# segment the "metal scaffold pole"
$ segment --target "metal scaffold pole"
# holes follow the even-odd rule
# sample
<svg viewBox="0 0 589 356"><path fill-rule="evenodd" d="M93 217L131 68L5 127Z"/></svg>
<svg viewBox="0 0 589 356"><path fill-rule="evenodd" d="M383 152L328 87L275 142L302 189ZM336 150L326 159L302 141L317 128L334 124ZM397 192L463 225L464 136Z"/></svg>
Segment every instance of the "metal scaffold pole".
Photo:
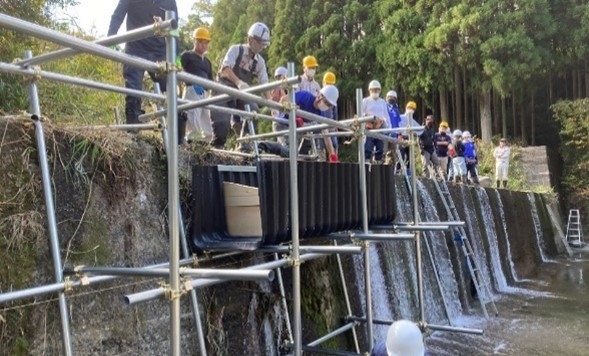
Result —
<svg viewBox="0 0 589 356"><path fill-rule="evenodd" d="M289 115L289 151L290 183L291 234L292 246L292 250L291 254L293 273L293 283L292 287L293 293L293 328L294 356L300 356L302 353L302 329L301 306L301 284L299 240L299 212L298 189L297 147L296 118L295 89L293 86L288 94L291 107ZM295 70L294 63L288 62L288 68L289 76L294 76Z"/></svg>
<svg viewBox="0 0 589 356"><path fill-rule="evenodd" d="M38 95L37 85L35 81L31 81L28 87L30 103L30 110L33 114L38 150L40 170L41 170L44 196L46 205L46 209L50 242L50 249L53 262L54 274L56 282L60 283L64 282L62 263L60 251L59 242L51 182L51 176L47 160L46 146L44 136L43 127L41 121L41 114ZM68 307L65 292L61 291L58 294L58 298L61 321L63 340L64 354L69 356L73 355L70 335L70 328ZM26 51L25 58L32 58L32 51Z"/></svg>

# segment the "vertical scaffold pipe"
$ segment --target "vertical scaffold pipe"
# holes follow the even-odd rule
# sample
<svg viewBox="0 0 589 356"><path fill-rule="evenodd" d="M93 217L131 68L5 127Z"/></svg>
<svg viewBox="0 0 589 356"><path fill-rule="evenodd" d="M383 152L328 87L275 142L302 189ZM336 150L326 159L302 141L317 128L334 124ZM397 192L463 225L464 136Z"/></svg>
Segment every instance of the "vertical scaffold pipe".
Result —
<svg viewBox="0 0 589 356"><path fill-rule="evenodd" d="M166 40L166 61L168 69L167 76L167 97L168 141L168 152L167 156L168 170L168 198L169 202L168 206L170 243L169 248L170 270L170 292L169 296L170 302L170 354L174 356L180 356L180 305L179 244L179 208L180 204L179 197L178 158L178 137L177 98L177 74L174 68L176 61L176 31L167 33ZM166 21L175 18L176 14L172 11L166 11Z"/></svg>
<svg viewBox="0 0 589 356"><path fill-rule="evenodd" d="M290 173L291 227L292 250L291 255L293 272L293 326L294 356L300 356L302 353L302 327L301 308L300 267L299 222L298 180L297 155L296 111L295 98L295 87L293 86L289 92L289 101L291 105L289 115L289 161ZM295 70L294 63L288 62L288 72L290 77L295 76Z"/></svg>
<svg viewBox="0 0 589 356"><path fill-rule="evenodd" d="M366 141L366 123L360 125L361 131L360 140L358 140L358 150L359 172L360 185L359 190L361 201L363 233L368 235L368 213L367 190L366 167L366 161L364 149ZM367 323L366 325L367 329L368 353L370 353L373 347L373 343L372 302L371 281L370 262L370 241L363 241L364 251L364 268L365 278L366 312ZM362 109L362 105L363 93L361 88L356 88L356 97L357 117L363 116Z"/></svg>
<svg viewBox="0 0 589 356"><path fill-rule="evenodd" d="M39 102L37 84L33 79L28 86L30 101L30 110L33 115L38 150L39 162L41 170L44 196L46 205L46 209L50 242L50 249L52 257L54 270L54 276L57 283L64 283L63 272L55 213L51 182L51 175L49 171L43 128L41 121L41 114ZM64 292L59 292L58 299L62 329L64 354L68 356L73 355L70 334L69 314L66 297ZM28 49L24 56L28 59L32 58L32 52Z"/></svg>
<svg viewBox="0 0 589 356"><path fill-rule="evenodd" d="M200 315L197 293L195 289L191 289L189 293L190 294L191 302L199 346L201 356L207 356L207 351L206 347L202 322ZM180 242L184 259L185 258L189 258L190 252L187 243L185 232L185 227L180 204L178 207ZM160 122L162 126L162 136L166 153L169 149L168 142L168 132L165 120L165 116L160 117ZM161 94L161 90L158 83L154 83L154 92L157 94Z"/></svg>
<svg viewBox="0 0 589 356"><path fill-rule="evenodd" d="M416 270L417 272L417 285L419 308L420 312L419 321L421 325L425 325L425 308L424 301L423 278L423 270L421 240L421 234L419 230L414 231L415 237ZM413 220L416 225L420 221L419 216L418 202L416 182L415 157L415 145L414 134L410 131L410 152L409 156L412 182L411 180L412 187L413 209Z"/></svg>

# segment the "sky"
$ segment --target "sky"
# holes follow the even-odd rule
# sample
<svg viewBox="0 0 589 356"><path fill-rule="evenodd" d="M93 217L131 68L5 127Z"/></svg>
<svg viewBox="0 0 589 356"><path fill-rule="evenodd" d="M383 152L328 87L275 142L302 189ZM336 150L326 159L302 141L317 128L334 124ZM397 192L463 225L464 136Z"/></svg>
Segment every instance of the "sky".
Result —
<svg viewBox="0 0 589 356"><path fill-rule="evenodd" d="M87 33L93 35L97 38L106 37L111 16L118 3L118 0L78 0L78 5L70 7L56 14L56 19L65 21L72 22L78 26ZM176 0L179 14L181 19L187 19L192 6L196 0ZM118 32L122 34L125 30L124 22Z"/></svg>

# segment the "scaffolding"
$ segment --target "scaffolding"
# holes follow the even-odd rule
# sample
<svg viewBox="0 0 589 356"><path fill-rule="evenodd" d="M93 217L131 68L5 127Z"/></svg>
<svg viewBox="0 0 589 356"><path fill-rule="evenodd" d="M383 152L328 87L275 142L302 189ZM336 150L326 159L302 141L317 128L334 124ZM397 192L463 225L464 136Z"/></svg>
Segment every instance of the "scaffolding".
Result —
<svg viewBox="0 0 589 356"><path fill-rule="evenodd" d="M299 356L305 350L320 351L325 354L359 354L373 349L373 325L378 324L391 324L393 320L382 320L373 318L370 264L370 243L377 241L414 241L415 249L419 311L418 325L423 329L482 334L482 330L431 324L425 318L422 249L424 231L447 230L457 222L420 223L415 185L417 180L412 174L413 223L387 226L384 233L376 233L369 227L366 176L369 165L365 160L363 148L367 136L398 144L396 140L380 132L366 129L366 124L374 117L361 117L362 89L356 91L357 117L349 120L335 121L300 110L293 104L281 104L253 95L280 86L289 87L289 103L295 103L294 89L299 79L295 74L293 62L288 65L289 79L238 90L202 78L178 71L174 64L176 60L177 21L173 12L166 12L166 19L130 32L90 42L0 13L0 26L61 45L67 48L35 57L28 50L24 59L11 64L0 62L0 72L19 74L32 78L28 85L31 119L34 124L42 179L55 281L46 285L0 294L0 304L50 294L58 294L64 355L73 355L66 292L73 289L114 280L118 278L147 276L167 279L167 283L158 288L124 296L128 306L160 298L167 298L170 310L170 323L169 327L170 355L180 355L180 299L185 295L190 295L201 356L207 354L196 289L232 280L278 281L287 325L290 346L294 355ZM142 115L140 120L161 119L157 124L122 125L99 126L92 129L139 130L158 130L162 132L167 159L169 262L138 268L63 266L59 247L55 208L36 82L41 78L153 100L166 105L153 113ZM215 106L230 98L237 98L289 113L289 131L257 136L251 126L250 135L239 140L252 140L284 134L288 134L290 187L291 237L290 246L262 246L257 252L271 254L275 260L239 269L217 269L189 268L195 261L187 246L180 207L178 169L178 138L177 111L201 107L258 119L277 120L260 114ZM359 190L362 215L362 230L332 233L326 238L333 242L333 246L301 246L299 235L299 202L297 192L297 134L334 126L343 131L337 134L352 136L358 141ZM306 345L302 341L300 263L330 255L336 255L348 314L345 325ZM167 75L167 93L162 95L157 86L154 93L129 89L41 70L38 66L49 61L67 57L80 53L87 53L135 67ZM340 254L362 254L364 259L365 316L354 316L346 287L346 280ZM148 37L157 33L166 37L166 63L156 63L112 50L106 46ZM192 84L196 84L223 94L194 102L177 99L177 80ZM318 348L323 342L348 331L352 332L356 353L343 352ZM289 316L281 268L292 268L292 314ZM367 344L362 351L358 341L356 326L365 324ZM296 116L318 123L309 127L296 128ZM242 253L236 251L216 256L220 257ZM411 156L414 156L413 137L410 143ZM341 239L355 243L338 244ZM415 173L414 161L410 160L411 168ZM408 128L404 130L418 130L424 127ZM261 158L257 149L254 154L257 159ZM288 253L280 259L278 253Z"/></svg>

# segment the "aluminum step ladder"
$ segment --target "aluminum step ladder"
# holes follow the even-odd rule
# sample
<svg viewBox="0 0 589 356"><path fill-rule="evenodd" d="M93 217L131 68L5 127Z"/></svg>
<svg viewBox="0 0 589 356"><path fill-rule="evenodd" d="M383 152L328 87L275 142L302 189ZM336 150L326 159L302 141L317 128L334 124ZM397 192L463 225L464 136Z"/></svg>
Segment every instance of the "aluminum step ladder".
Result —
<svg viewBox="0 0 589 356"><path fill-rule="evenodd" d="M491 306L495 316L498 316L498 311L491 294L489 283L485 281L481 270L477 265L474 251L465 231L463 226L452 227L454 234L454 240L459 244L464 255L470 276L475 289L485 317L490 318L487 309L487 304L491 304ZM441 177L436 169L428 166L426 169L430 169L430 177L433 177L434 184L445 208L448 217L448 221L462 221L459 216L455 205L448 189L447 182ZM401 170L405 176L408 186L410 186L410 182L408 178L400 150L397 148L397 155L398 159L401 164Z"/></svg>
<svg viewBox="0 0 589 356"><path fill-rule="evenodd" d="M566 236L566 240L569 245L575 247L584 247L581 224L580 219L580 214L578 209L571 209L569 212L567 227Z"/></svg>

